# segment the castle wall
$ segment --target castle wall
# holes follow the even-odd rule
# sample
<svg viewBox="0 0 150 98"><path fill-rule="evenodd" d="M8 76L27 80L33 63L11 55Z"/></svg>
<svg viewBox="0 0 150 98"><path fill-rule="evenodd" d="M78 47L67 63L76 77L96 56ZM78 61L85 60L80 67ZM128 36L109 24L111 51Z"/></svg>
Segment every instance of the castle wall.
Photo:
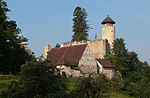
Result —
<svg viewBox="0 0 150 98"><path fill-rule="evenodd" d="M107 44L107 40L96 40L94 41L87 41L87 43L90 49L91 50L94 57L95 58L100 59L98 58L102 59L104 58L104 57L109 51Z"/></svg>
<svg viewBox="0 0 150 98"><path fill-rule="evenodd" d="M67 47L71 46L71 43L69 42L65 42L61 44L60 47Z"/></svg>
<svg viewBox="0 0 150 98"><path fill-rule="evenodd" d="M94 58L101 59L103 59L105 55L109 53L110 51L110 47L108 42L105 38L105 40L101 40L89 41L75 41L71 43L68 42L64 43L61 44L61 47L67 47L77 45L88 44L89 47L92 53Z"/></svg>
<svg viewBox="0 0 150 98"><path fill-rule="evenodd" d="M48 51L50 51L51 48L50 45L46 45L44 48L44 58L47 59Z"/></svg>
<svg viewBox="0 0 150 98"><path fill-rule="evenodd" d="M85 75L85 76L91 74L93 75L94 73L94 75L97 74L97 67L95 58L93 56L91 51L89 47L87 46L80 60L78 65L80 70L81 70L81 73Z"/></svg>
<svg viewBox="0 0 150 98"><path fill-rule="evenodd" d="M111 24L105 24L102 28L102 38L103 40L107 39L109 44L110 44L110 49L114 48L113 47L113 43L115 39L115 27Z"/></svg>
<svg viewBox="0 0 150 98"><path fill-rule="evenodd" d="M80 41L75 41L71 43L72 42L66 42L62 43L60 47L67 47L77 45L87 44L88 43L84 40Z"/></svg>

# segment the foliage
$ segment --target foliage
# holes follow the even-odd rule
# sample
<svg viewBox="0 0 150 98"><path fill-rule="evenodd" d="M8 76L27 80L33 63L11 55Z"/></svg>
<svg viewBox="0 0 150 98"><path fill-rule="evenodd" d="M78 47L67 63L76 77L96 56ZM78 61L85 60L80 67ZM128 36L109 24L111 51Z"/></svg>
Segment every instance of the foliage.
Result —
<svg viewBox="0 0 150 98"><path fill-rule="evenodd" d="M0 80L9 80L14 79L18 79L18 76L14 75L0 75Z"/></svg>
<svg viewBox="0 0 150 98"><path fill-rule="evenodd" d="M55 47L55 48L59 48L60 46L61 45L57 43Z"/></svg>
<svg viewBox="0 0 150 98"><path fill-rule="evenodd" d="M114 43L113 54L114 55L106 55L105 59L110 60L118 71L121 72L121 73L123 80L120 86L120 90L125 92L129 94L130 96L134 96L142 98L148 98L150 97L149 92L150 94L149 86L150 88L150 78L149 80L150 72L150 68L147 62L141 62L138 58L138 54L132 51L133 52L129 52L125 47L125 44L123 39L121 37L120 39L116 39Z"/></svg>
<svg viewBox="0 0 150 98"><path fill-rule="evenodd" d="M110 60L114 65L116 69L116 70L120 71L124 78L125 76L126 78L126 76L130 70L132 72L138 69L136 68L139 67L138 64L140 62L137 56L139 55L137 54L136 53L132 51L133 52L128 52L128 51L125 47L124 39L120 38L120 39L117 38L114 42L113 44L114 46L112 50L113 50L112 53L113 51L113 55L107 54L109 55L106 55L105 59Z"/></svg>
<svg viewBox="0 0 150 98"><path fill-rule="evenodd" d="M9 20L9 18L10 17L6 16L6 13L10 11L7 7L6 1L5 3L3 0L0 0L0 73L7 74L11 73L14 74L18 73L20 70L20 66L26 62L26 60L30 60L31 58L32 57L28 55L28 54L20 44L22 42L27 41L27 39L22 36L19 36L20 33L21 35L21 30L17 28L17 25L15 21Z"/></svg>
<svg viewBox="0 0 150 98"><path fill-rule="evenodd" d="M70 68L73 69L78 69L78 63L71 60L68 60Z"/></svg>
<svg viewBox="0 0 150 98"><path fill-rule="evenodd" d="M87 15L87 13L85 9L80 7L76 7L73 14L74 18L73 17L73 22L74 26L73 24L73 30L74 34L72 40L72 41L76 41L87 40L88 34L89 33L87 33L89 29L89 25L87 23L87 19L86 21Z"/></svg>
<svg viewBox="0 0 150 98"><path fill-rule="evenodd" d="M18 80L18 76L12 75L0 75L0 93L6 90L8 90L8 88L11 82L15 80Z"/></svg>
<svg viewBox="0 0 150 98"><path fill-rule="evenodd" d="M112 49L114 54L117 56L121 57L122 56L126 56L127 52L127 49L125 47L124 39L122 38L119 39L118 37L114 42L113 45L113 49Z"/></svg>
<svg viewBox="0 0 150 98"><path fill-rule="evenodd" d="M2 96L7 97L15 95L16 96L23 98L27 98L42 97L64 97L66 96L66 92L67 88L65 84L62 82L61 77L59 74L59 72L56 68L52 67L49 67L47 62L43 61L29 61L25 63L27 64L22 65L20 78L19 81L16 81L12 83L7 91L2 93Z"/></svg>
<svg viewBox="0 0 150 98"><path fill-rule="evenodd" d="M109 98L134 98L122 92L112 92L112 96Z"/></svg>
<svg viewBox="0 0 150 98"><path fill-rule="evenodd" d="M88 76L90 77L81 77L76 80L76 82L74 90L72 90L71 95L70 93L71 97L84 98L91 98L89 97L96 98L100 98L105 96L109 96L109 94L111 91L112 86L111 88L111 83L110 81L106 79L104 75L98 75L100 76L93 78L95 77Z"/></svg>

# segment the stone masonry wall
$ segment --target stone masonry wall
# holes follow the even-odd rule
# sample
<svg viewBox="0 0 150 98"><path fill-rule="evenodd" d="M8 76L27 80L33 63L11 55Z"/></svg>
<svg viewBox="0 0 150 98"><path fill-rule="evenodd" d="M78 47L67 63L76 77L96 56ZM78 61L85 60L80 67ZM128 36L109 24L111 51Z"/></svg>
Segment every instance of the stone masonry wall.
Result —
<svg viewBox="0 0 150 98"><path fill-rule="evenodd" d="M88 44L89 47L92 53L94 58L101 59L103 59L106 54L110 52L110 48L107 40L96 40L94 41L75 41L71 43L68 42L64 43L61 44L61 47L67 47L77 45Z"/></svg>
<svg viewBox="0 0 150 98"><path fill-rule="evenodd" d="M86 76L90 74L93 74L91 75L95 74L94 75L97 74L97 70L96 61L92 54L92 53L89 47L87 46L80 60L78 65L81 72L83 74Z"/></svg>
<svg viewBox="0 0 150 98"><path fill-rule="evenodd" d="M94 57L95 58L99 59L103 59L105 55L106 55L108 51L106 50L108 50L107 47L108 49L107 44L107 40L97 40L93 41L87 41L89 47L92 52L92 53Z"/></svg>
<svg viewBox="0 0 150 98"><path fill-rule="evenodd" d="M46 45L44 48L44 58L47 59L47 56L48 50L49 52L51 48L50 45Z"/></svg>
<svg viewBox="0 0 150 98"><path fill-rule="evenodd" d="M102 73L109 79L113 79L111 78L115 77L115 75L116 73L114 68L105 68L103 67L102 71L103 69Z"/></svg>
<svg viewBox="0 0 150 98"><path fill-rule="evenodd" d="M82 76L81 72L78 70L74 70L72 69L68 66L63 65L59 65L56 67L60 70L60 74L63 74L61 73L65 72L67 77L74 77L72 78L77 77L78 77Z"/></svg>

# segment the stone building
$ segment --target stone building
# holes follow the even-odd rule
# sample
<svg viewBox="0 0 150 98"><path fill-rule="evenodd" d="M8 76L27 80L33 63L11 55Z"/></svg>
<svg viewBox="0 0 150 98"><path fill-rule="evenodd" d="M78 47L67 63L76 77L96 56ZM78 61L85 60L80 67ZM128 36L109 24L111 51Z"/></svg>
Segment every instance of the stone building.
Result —
<svg viewBox="0 0 150 98"><path fill-rule="evenodd" d="M68 71L72 68L73 73L74 72L78 73L77 71L79 71L74 69L78 69L80 70L79 74L74 76L80 76L81 73L84 73L81 75L87 75L92 73L93 74L97 74L97 68L96 64L95 59L92 54L92 53L87 44L82 44L84 45L77 45L65 47L57 48L53 48L48 52L47 59L50 60L52 65L55 66L65 72L65 73L70 75L71 72ZM71 67L75 67L73 68Z"/></svg>
<svg viewBox="0 0 150 98"><path fill-rule="evenodd" d="M112 63L110 61L102 59L96 59L97 65L97 72L101 74L104 74L106 77L111 79L112 77L117 76L117 74Z"/></svg>
<svg viewBox="0 0 150 98"><path fill-rule="evenodd" d="M95 74L101 73L105 74L108 78L111 78L115 76L115 71L114 67L109 61L103 60L105 55L109 53L111 53L111 49L113 48L113 43L115 39L115 27L112 25L116 23L108 16L107 16L101 24L105 25L102 28L102 39L98 40L90 41L91 40L86 41L82 41L66 42L61 44L60 48L51 48L50 45L46 45L44 49L44 58L50 60L53 66L55 66L65 72L69 75L74 75L73 77L81 76L84 75L86 76L90 74ZM77 72L77 70L71 70L74 71L75 73L79 73L77 75L66 72L72 69L70 69L70 66L73 66L75 63L80 71L81 72Z"/></svg>

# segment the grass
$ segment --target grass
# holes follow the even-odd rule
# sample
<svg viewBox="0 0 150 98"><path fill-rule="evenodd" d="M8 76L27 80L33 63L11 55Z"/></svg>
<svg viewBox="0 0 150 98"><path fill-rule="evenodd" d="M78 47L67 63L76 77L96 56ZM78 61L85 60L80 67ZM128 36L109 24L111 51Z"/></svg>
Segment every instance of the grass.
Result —
<svg viewBox="0 0 150 98"><path fill-rule="evenodd" d="M112 96L109 98L134 98L132 97L131 97L128 95L121 92L112 92Z"/></svg>
<svg viewBox="0 0 150 98"><path fill-rule="evenodd" d="M18 76L14 75L0 75L0 94L1 92L1 91L6 90L8 89L9 85L11 82L11 81L18 80Z"/></svg>
<svg viewBox="0 0 150 98"><path fill-rule="evenodd" d="M11 82L11 81L16 80L18 80L19 77L15 75L0 75L0 94L1 92L1 91L6 90L8 89L9 85ZM75 80L70 78L62 78L64 83L65 83L69 90L70 91L74 89L75 85ZM110 95L113 95L109 97L111 98L133 98L131 97L126 94L119 92L114 92Z"/></svg>

